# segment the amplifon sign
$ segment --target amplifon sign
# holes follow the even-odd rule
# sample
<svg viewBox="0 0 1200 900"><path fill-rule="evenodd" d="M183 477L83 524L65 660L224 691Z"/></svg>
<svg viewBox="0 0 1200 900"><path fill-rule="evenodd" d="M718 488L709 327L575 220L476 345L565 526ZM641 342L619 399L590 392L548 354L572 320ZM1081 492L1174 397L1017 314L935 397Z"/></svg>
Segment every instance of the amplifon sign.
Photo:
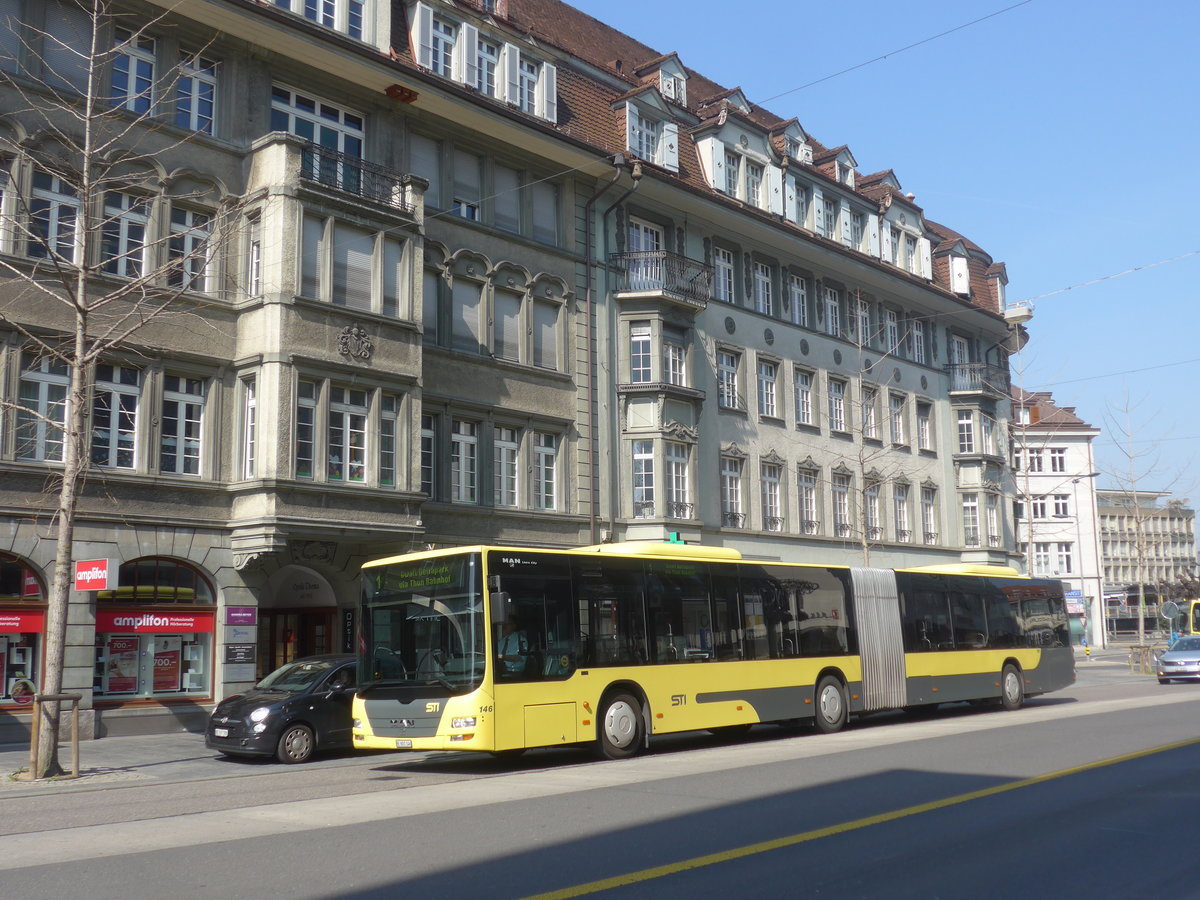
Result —
<svg viewBox="0 0 1200 900"><path fill-rule="evenodd" d="M96 616L96 632L101 633L210 633L214 631L214 613L188 613L135 611L125 610L98 610Z"/></svg>
<svg viewBox="0 0 1200 900"><path fill-rule="evenodd" d="M74 561L74 590L84 592L110 590L110 578L115 574L117 567L115 560L106 559Z"/></svg>

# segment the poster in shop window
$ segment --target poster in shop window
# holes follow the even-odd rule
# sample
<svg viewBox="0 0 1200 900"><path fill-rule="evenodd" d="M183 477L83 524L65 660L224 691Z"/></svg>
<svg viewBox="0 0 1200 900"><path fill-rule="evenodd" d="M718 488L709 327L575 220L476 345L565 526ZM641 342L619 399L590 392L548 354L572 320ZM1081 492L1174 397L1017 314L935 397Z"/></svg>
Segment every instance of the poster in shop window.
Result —
<svg viewBox="0 0 1200 900"><path fill-rule="evenodd" d="M107 662L105 668L105 693L132 693L136 691L137 684L139 639L135 637L113 637L107 641Z"/></svg>
<svg viewBox="0 0 1200 900"><path fill-rule="evenodd" d="M155 637L153 689L156 692L174 692L180 690L181 661L181 637L176 637Z"/></svg>

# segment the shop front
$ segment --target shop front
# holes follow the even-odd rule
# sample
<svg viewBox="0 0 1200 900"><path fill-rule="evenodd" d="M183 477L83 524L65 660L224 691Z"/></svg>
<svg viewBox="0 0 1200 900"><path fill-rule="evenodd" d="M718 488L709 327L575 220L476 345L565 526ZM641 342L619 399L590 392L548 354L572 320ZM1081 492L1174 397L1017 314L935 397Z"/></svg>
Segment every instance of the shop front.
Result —
<svg viewBox="0 0 1200 900"><path fill-rule="evenodd" d="M22 560L8 555L0 555L0 707L17 712L32 705L33 695L40 687L46 608L44 587L36 572Z"/></svg>

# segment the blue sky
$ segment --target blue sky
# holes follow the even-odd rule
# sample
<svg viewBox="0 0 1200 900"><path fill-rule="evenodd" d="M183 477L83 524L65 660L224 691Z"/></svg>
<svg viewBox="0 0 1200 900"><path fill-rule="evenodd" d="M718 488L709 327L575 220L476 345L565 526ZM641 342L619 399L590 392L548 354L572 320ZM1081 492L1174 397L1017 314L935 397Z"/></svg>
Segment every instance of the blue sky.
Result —
<svg viewBox="0 0 1200 900"><path fill-rule="evenodd" d="M863 174L891 167L930 218L963 233L1008 267L1010 303L1037 297L1029 345L1013 368L1027 390L1050 390L1059 406L1074 406L1081 418L1105 431L1095 442L1101 487L1120 487L1107 473L1129 471L1115 440L1133 449L1139 488L1163 490L1200 502L1200 253L1049 296L1042 295L1200 250L1200 231L1191 182L1200 154L1200 125L1195 96L1200 83L1200 2L1167 0L1132 3L1110 0L959 0L955 4L866 0L853 4L812 4L767 0L731 6L707 0L579 0L572 5L664 53L677 51L685 64L784 117L796 116L807 131L827 146L849 145ZM902 52L895 51L987 16L991 17ZM792 90L886 55L884 59L799 90Z"/></svg>

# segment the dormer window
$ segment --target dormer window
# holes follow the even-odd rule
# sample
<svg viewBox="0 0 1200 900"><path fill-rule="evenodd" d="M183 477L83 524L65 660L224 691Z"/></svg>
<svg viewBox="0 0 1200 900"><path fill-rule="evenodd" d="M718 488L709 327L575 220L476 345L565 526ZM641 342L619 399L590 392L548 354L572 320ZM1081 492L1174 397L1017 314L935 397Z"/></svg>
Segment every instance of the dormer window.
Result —
<svg viewBox="0 0 1200 900"><path fill-rule="evenodd" d="M626 104L627 149L641 159L661 166L671 171L678 171L678 126L674 123L654 116L653 112L640 108L632 102Z"/></svg>
<svg viewBox="0 0 1200 900"><path fill-rule="evenodd" d="M322 26L339 31L359 40L364 39L364 22L367 18L366 11L369 0L300 0L274 0L276 6L302 16Z"/></svg>
<svg viewBox="0 0 1200 900"><path fill-rule="evenodd" d="M663 70L659 74L659 85L660 91L665 98L672 100L682 106L686 106L686 80L682 76Z"/></svg>
<svg viewBox="0 0 1200 900"><path fill-rule="evenodd" d="M854 188L854 168L841 162L836 163L837 179L840 183L844 184L851 188Z"/></svg>

